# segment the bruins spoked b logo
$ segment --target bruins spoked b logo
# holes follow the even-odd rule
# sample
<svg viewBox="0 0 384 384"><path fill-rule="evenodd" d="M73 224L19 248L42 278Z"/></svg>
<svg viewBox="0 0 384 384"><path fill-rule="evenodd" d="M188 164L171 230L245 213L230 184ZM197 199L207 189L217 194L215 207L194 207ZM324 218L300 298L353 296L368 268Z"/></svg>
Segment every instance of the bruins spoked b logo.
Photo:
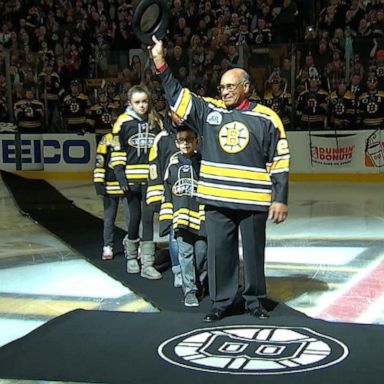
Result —
<svg viewBox="0 0 384 384"><path fill-rule="evenodd" d="M219 132L219 139L220 145L223 150L228 153L237 153L243 150L247 145L249 141L249 132L247 127L241 122L236 121L224 125Z"/></svg>
<svg viewBox="0 0 384 384"><path fill-rule="evenodd" d="M190 369L220 373L246 375L269 375L302 372L325 368L339 363L347 357L349 352L347 346L336 339L319 333L307 328L297 327L282 327L249 325L245 326L228 326L199 329L180 335L166 341L159 346L158 353L162 358L172 364Z"/></svg>

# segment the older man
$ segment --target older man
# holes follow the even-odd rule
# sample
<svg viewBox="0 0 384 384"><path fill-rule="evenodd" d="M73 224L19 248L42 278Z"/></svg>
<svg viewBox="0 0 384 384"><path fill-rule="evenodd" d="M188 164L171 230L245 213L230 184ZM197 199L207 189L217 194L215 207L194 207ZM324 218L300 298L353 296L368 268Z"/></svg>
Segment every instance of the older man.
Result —
<svg viewBox="0 0 384 384"><path fill-rule="evenodd" d="M272 110L249 100L250 82L248 73L240 68L230 69L223 74L218 88L221 95L221 100L200 97L183 87L173 76L165 60L163 45L154 35L151 54L171 108L190 126L203 137L202 160L197 194L199 199L206 207L206 222L208 241L208 259L209 291L213 309L203 318L207 322L217 321L232 313L240 297L245 300L246 309L255 317L266 318L268 314L263 307L261 299L266 297L266 288L264 266L265 257L266 223L268 218L277 223L285 221L287 214L289 151L284 129L280 119ZM244 284L240 287L239 276L239 227L241 234L243 250Z"/></svg>

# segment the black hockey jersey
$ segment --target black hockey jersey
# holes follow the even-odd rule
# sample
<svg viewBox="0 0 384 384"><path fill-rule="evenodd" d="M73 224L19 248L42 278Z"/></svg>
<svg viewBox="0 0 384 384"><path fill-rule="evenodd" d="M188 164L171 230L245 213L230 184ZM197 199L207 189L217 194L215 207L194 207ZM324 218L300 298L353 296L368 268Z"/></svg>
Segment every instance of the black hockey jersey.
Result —
<svg viewBox="0 0 384 384"><path fill-rule="evenodd" d="M160 204L164 190L164 177L167 165L169 164L171 157L180 152L178 148L177 148L175 143L176 137L176 130L172 125L171 120L167 115L164 120L164 129L156 137L149 153L149 166L148 185L146 199L147 204Z"/></svg>
<svg viewBox="0 0 384 384"><path fill-rule="evenodd" d="M287 203L288 190L289 150L285 132L281 121L275 112L265 106L251 102L249 108L245 110L231 109L226 108L223 101L209 98L202 98L185 89L173 76L168 66L159 74L168 100L172 109L193 129L203 138L202 159L197 194L199 201L204 204L234 209L267 211L272 201Z"/></svg>
<svg viewBox="0 0 384 384"><path fill-rule="evenodd" d="M197 235L202 235L204 231L202 225L205 220L204 206L198 203L196 196L201 158L200 154L196 153L190 158L186 157L179 153L172 157L166 170L164 184L164 193L159 216L159 232L160 236L167 235L172 224L175 234L181 229L191 232Z"/></svg>
<svg viewBox="0 0 384 384"><path fill-rule="evenodd" d="M113 149L113 137L112 133L108 133L102 137L98 144L96 152L96 158L93 176L94 185L96 190L96 193L101 195L105 194L112 195L124 195L115 176L113 168L112 169L110 161L111 159L111 153Z"/></svg>
<svg viewBox="0 0 384 384"><path fill-rule="evenodd" d="M124 174L128 184L146 184L148 177L148 158L150 150L153 145L156 136L162 129L157 126L150 130L147 121L141 119L129 106L125 112L119 116L113 127L112 132L114 136L114 149L111 155L111 166L114 168L116 176L119 178L121 174Z"/></svg>
<svg viewBox="0 0 384 384"><path fill-rule="evenodd" d="M14 112L18 127L21 132L42 132L43 124L44 110L44 106L40 101L36 100L29 100L24 99L17 101L14 105Z"/></svg>

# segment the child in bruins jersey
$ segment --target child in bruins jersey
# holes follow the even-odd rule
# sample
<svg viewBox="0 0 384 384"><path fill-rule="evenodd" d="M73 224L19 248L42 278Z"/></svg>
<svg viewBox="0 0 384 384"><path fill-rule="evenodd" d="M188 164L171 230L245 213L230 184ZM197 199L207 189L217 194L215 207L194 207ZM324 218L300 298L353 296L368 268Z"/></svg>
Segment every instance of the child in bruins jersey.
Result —
<svg viewBox="0 0 384 384"><path fill-rule="evenodd" d="M204 207L196 201L196 191L201 159L201 154L196 152L198 141L196 133L184 126L177 128L176 139L176 145L181 152L172 157L166 171L164 179L164 194L160 212L160 231L162 236L169 232L171 226L173 227L178 247L178 255L180 263L185 306L199 306L198 293L199 289L203 290L207 276L207 265L206 256L207 244L202 225L205 219Z"/></svg>

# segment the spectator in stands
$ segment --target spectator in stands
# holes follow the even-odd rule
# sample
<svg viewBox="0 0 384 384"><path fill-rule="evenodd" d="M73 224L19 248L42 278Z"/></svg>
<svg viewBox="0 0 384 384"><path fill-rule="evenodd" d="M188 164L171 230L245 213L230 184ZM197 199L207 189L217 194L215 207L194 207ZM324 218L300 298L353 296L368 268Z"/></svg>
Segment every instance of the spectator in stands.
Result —
<svg viewBox="0 0 384 384"><path fill-rule="evenodd" d="M264 18L260 16L257 21L257 26L251 33L250 44L261 45L263 45L271 43L272 37L272 33L270 28L268 28L266 22Z"/></svg>
<svg viewBox="0 0 384 384"><path fill-rule="evenodd" d="M97 99L95 103L89 107L87 111L88 121L92 128L91 129L92 132L96 133L96 137L97 143L101 138L101 137L110 132L111 132L114 121L116 121L119 106L117 102L109 102L107 92L105 88L101 88L96 91L97 95Z"/></svg>
<svg viewBox="0 0 384 384"><path fill-rule="evenodd" d="M319 41L317 50L312 53L314 58L314 62L315 62L320 74L324 74L328 64L332 61L333 55L333 53L331 49L327 40L323 38Z"/></svg>
<svg viewBox="0 0 384 384"><path fill-rule="evenodd" d="M346 70L345 62L342 60L340 51L335 50L332 56L332 60L327 65L325 69L325 74L327 81L328 93L336 89L338 84L340 80L345 80Z"/></svg>
<svg viewBox="0 0 384 384"><path fill-rule="evenodd" d="M232 43L228 45L227 52L225 56L225 58L229 61L230 65L234 66L243 67L243 63L240 60L240 58L236 45Z"/></svg>
<svg viewBox="0 0 384 384"><path fill-rule="evenodd" d="M356 37L361 38L363 38L371 36L372 34L371 24L368 22L366 18L362 18L359 22L359 25L356 31Z"/></svg>
<svg viewBox="0 0 384 384"><path fill-rule="evenodd" d="M378 88L378 78L374 75L369 75L366 83L367 87L366 92L363 92L359 98L359 110L361 121L364 127L377 129L383 126L384 118L384 91Z"/></svg>
<svg viewBox="0 0 384 384"><path fill-rule="evenodd" d="M336 17L336 7L330 5L323 9L319 16L318 27L322 30L327 30L332 37L333 34L335 29L339 26L338 21Z"/></svg>
<svg viewBox="0 0 384 384"><path fill-rule="evenodd" d="M365 17L365 12L364 8L361 3L360 0L351 0L350 6L345 15L345 25L349 26L354 31L358 30L360 21L362 19Z"/></svg>
<svg viewBox="0 0 384 384"><path fill-rule="evenodd" d="M107 41L101 33L98 33L95 41L92 45L92 54L95 59L95 67L96 71L95 76L101 78L106 77L108 72L108 53L110 46Z"/></svg>
<svg viewBox="0 0 384 384"><path fill-rule="evenodd" d="M270 82L270 87L264 94L262 101L262 103L273 110L280 118L284 126L285 130L289 129L291 124L291 110L292 102L290 93L286 91L286 84L282 79L278 77L273 77Z"/></svg>
<svg viewBox="0 0 384 384"><path fill-rule="evenodd" d="M325 124L327 113L327 105L328 93L320 87L321 83L319 76L312 75L309 77L307 89L300 93L297 99L297 113L299 117L300 127L303 130L322 130L326 129Z"/></svg>
<svg viewBox="0 0 384 384"><path fill-rule="evenodd" d="M168 61L172 67L175 71L175 75L179 78L179 71L181 67L183 67L187 68L188 66L188 55L184 52L182 47L178 45L175 45L173 49L173 55L169 57Z"/></svg>
<svg viewBox="0 0 384 384"><path fill-rule="evenodd" d="M3 90L0 89L0 122L9 122L10 120L8 113L8 107L7 103L6 96L3 91Z"/></svg>
<svg viewBox="0 0 384 384"><path fill-rule="evenodd" d="M61 83L59 75L53 70L53 63L49 60L44 66L42 72L39 73L38 80L40 99L45 106L46 116L47 130L53 132L58 132L61 127L61 123L59 115L59 95L61 88Z"/></svg>
<svg viewBox="0 0 384 384"><path fill-rule="evenodd" d="M129 65L130 74L130 78L133 86L134 85L138 85L142 82L143 78L143 69L140 57L139 55L133 55L131 59L130 66Z"/></svg>
<svg viewBox="0 0 384 384"><path fill-rule="evenodd" d="M89 125L87 119L87 111L89 104L89 99L87 95L81 92L81 86L79 81L75 79L71 81L70 86L70 91L63 95L61 106L64 128L67 132L83 134L89 130Z"/></svg>
<svg viewBox="0 0 384 384"><path fill-rule="evenodd" d="M376 14L376 20L372 23L371 27L373 36L380 38L384 38L384 8L382 7L381 7L377 9Z"/></svg>
<svg viewBox="0 0 384 384"><path fill-rule="evenodd" d="M298 14L297 3L293 0L283 0L281 9L276 17L273 21L273 31L274 37L276 42L291 43L294 41L295 35L297 29L296 27Z"/></svg>
<svg viewBox="0 0 384 384"><path fill-rule="evenodd" d="M14 114L17 125L19 132L24 133L43 133L44 127L44 107L42 103L34 97L33 89L29 88L24 88L24 98L18 101L14 105Z"/></svg>
<svg viewBox="0 0 384 384"><path fill-rule="evenodd" d="M281 78L286 84L287 92L291 93L292 91L291 83L292 71L291 61L289 57L284 57L282 61L282 65L280 69L280 74Z"/></svg>
<svg viewBox="0 0 384 384"><path fill-rule="evenodd" d="M357 118L355 106L355 96L352 92L348 90L348 83L343 79L339 79L336 90L332 91L329 97L329 113L331 126L335 129L349 129L354 128Z"/></svg>
<svg viewBox="0 0 384 384"><path fill-rule="evenodd" d="M305 61L303 66L300 69L297 75L296 79L297 87L296 85L296 90L297 94L299 94L304 91L307 87L308 83L308 79L311 77L316 78L319 80L321 74L319 70L316 66L312 54L307 54L305 57Z"/></svg>

